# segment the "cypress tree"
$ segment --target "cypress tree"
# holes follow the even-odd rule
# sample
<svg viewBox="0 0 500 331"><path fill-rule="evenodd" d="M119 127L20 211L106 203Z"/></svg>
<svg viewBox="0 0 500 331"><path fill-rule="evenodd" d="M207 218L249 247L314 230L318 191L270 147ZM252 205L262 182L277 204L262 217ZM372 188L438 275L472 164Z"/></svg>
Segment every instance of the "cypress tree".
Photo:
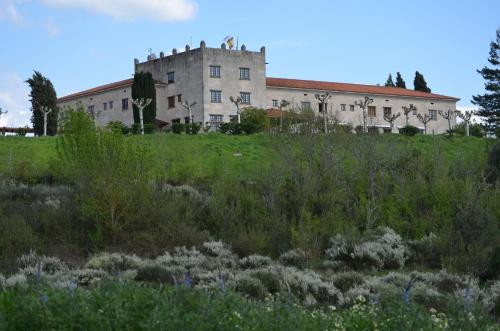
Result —
<svg viewBox="0 0 500 331"><path fill-rule="evenodd" d="M417 71L416 72L414 82L414 88L416 91L420 91L424 92L431 93L431 89L428 87L426 82L424 76Z"/></svg>
<svg viewBox="0 0 500 331"><path fill-rule="evenodd" d="M400 72L397 72L396 84L394 85L397 87L406 89L406 84L401 75Z"/></svg>
<svg viewBox="0 0 500 331"><path fill-rule="evenodd" d="M42 107L46 106L53 110L47 115L47 135L55 135L57 132L57 123L58 113L56 105L57 105L57 99L56 92L50 80L45 77L38 71L34 71L32 77L26 80L31 90L29 96L31 97L30 101L32 106L31 108L32 112L31 120L35 135L42 136L44 132L44 118L42 110Z"/></svg>
<svg viewBox="0 0 500 331"><path fill-rule="evenodd" d="M500 132L500 29L498 29L496 33L496 41L491 42L488 61L493 67L485 67L477 72L486 80L485 84L486 94L482 95L473 96L472 104L479 106L478 116L482 118L486 124L486 130L490 133L499 136Z"/></svg>
<svg viewBox="0 0 500 331"><path fill-rule="evenodd" d="M394 87L396 86L393 80L392 75L393 74L389 74L389 76L385 84L386 87Z"/></svg>
<svg viewBox="0 0 500 331"><path fill-rule="evenodd" d="M144 124L154 124L156 117L156 95L155 84L151 73L140 72L135 74L133 83L132 88L132 99L143 98L151 98L152 100L150 105L144 109L143 118ZM134 123L139 124L140 121L139 116L139 112L138 108L134 105L133 107Z"/></svg>

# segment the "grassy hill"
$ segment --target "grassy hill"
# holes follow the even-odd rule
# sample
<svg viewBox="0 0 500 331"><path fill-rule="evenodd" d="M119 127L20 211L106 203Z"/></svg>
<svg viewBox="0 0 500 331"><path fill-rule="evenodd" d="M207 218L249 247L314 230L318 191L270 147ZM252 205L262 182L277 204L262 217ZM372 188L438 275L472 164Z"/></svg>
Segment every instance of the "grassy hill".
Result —
<svg viewBox="0 0 500 331"><path fill-rule="evenodd" d="M147 146L153 153L161 165L157 172L174 182L197 184L209 182L218 177L223 176L245 180L253 180L267 170L280 155L276 154L278 144L283 149L287 149L287 138L266 135L234 136L219 134L197 135L198 136L163 134L131 136L126 139ZM57 158L56 137L27 138L21 137L0 137L0 173L29 181L51 176L51 163ZM460 162L464 160L474 160L474 162L484 162L488 143L486 139L457 137L452 139L442 136L418 136L409 138L397 135L386 135L384 136L370 136L370 140L375 140L380 144L380 148L413 148L429 156L440 154L446 163ZM356 146L364 137L348 135L328 138L345 150L350 152L350 146ZM288 148L293 152L291 143Z"/></svg>

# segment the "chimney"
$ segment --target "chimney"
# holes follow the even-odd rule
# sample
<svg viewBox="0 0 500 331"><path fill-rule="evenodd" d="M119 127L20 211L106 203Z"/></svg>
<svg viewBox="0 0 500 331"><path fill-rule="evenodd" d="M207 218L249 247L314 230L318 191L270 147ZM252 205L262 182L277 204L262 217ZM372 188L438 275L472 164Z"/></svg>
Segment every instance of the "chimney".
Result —
<svg viewBox="0 0 500 331"><path fill-rule="evenodd" d="M265 47L261 47L260 52L263 54L267 53L266 52L266 48Z"/></svg>
<svg viewBox="0 0 500 331"><path fill-rule="evenodd" d="M241 47L241 51L245 52L246 50L246 45L243 44Z"/></svg>
<svg viewBox="0 0 500 331"><path fill-rule="evenodd" d="M226 49L226 44L224 43L221 44L221 49L225 49L224 50Z"/></svg>
<svg viewBox="0 0 500 331"><path fill-rule="evenodd" d="M188 45L185 46L185 50L186 52L190 51L190 46Z"/></svg>
<svg viewBox="0 0 500 331"><path fill-rule="evenodd" d="M162 52L164 51L160 52L160 58L164 58L164 52Z"/></svg>
<svg viewBox="0 0 500 331"><path fill-rule="evenodd" d="M202 40L200 43L200 47L201 49L205 49L206 48L206 44L205 41Z"/></svg>

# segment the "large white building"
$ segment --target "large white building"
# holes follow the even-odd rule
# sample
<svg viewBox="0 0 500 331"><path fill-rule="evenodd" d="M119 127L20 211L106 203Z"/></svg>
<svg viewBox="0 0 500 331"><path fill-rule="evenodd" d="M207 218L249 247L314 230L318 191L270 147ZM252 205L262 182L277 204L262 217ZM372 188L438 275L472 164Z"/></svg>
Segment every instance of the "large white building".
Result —
<svg viewBox="0 0 500 331"><path fill-rule="evenodd" d="M314 94L329 92L332 96L327 105L327 115L343 123L350 123L355 127L363 124L363 111L354 103L368 96L374 100L367 110L370 131L390 132L390 126L384 119L384 114L402 112L402 108L412 105L417 109L410 115L410 124L423 129L423 124L416 118L417 113L426 114L432 118L427 127L427 132L438 134L448 131L448 121L439 115L439 111L456 110L457 98L400 88L368 85L337 83L289 79L273 78L266 77L266 51L263 46L258 52L248 51L243 45L240 50L228 50L223 44L221 48L208 48L202 40L198 49L191 49L187 46L181 53L174 49L171 56L149 56L147 61L134 60L134 72L150 72L155 80L156 88L157 122L165 124L179 122L184 123L189 121L188 113L180 104L185 101L191 103L196 102L193 112L194 121L215 127L222 122L229 122L237 117L237 107L230 101L230 97L242 97L242 108L251 106L266 109L277 108L282 100L288 101L293 109L301 109L308 108L321 115L322 109ZM131 100L133 79L127 79L63 97L58 100L58 106L62 109L66 107L76 108L78 104L95 116L98 125L105 125L111 121L120 121L128 125L133 124L133 114ZM406 124L405 116L401 116L395 121L394 132ZM457 120L453 117L452 124Z"/></svg>

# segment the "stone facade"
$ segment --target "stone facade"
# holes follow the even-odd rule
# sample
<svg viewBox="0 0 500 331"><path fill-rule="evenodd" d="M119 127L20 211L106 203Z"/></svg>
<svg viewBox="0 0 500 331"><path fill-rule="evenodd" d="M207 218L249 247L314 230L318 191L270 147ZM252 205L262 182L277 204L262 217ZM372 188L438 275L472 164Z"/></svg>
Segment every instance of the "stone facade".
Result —
<svg viewBox="0 0 500 331"><path fill-rule="evenodd" d="M374 99L368 120L370 131L389 132L391 127L384 119L384 112L402 113L395 123L394 133L407 123L401 108L414 105L420 114L435 115L435 119L429 122L426 132L438 134L448 131L448 122L439 115L438 111L456 110L456 98L410 90L376 86L266 78L266 51L263 46L259 52L248 51L244 45L238 50L228 50L223 44L221 48L208 48L202 40L198 49L191 49L188 45L183 51L173 50L172 55L166 56L162 52L158 58L151 54L145 62L134 59L134 72L150 72L156 82L157 120L171 124L176 122L185 123L190 121L187 110L182 106L182 102L195 103L192 114L194 122L216 127L218 123L234 120L237 114L236 106L230 101L230 97L241 97L245 102L240 108L251 107L273 109L283 100L290 102L292 108L296 110L306 106L322 116L315 94L329 92L333 97L329 100L327 115L343 123L349 123L355 127L363 124L362 110L354 104L366 96ZM67 96L59 99L58 106L62 108L69 106L74 108L80 103L84 109L95 114L97 123L102 126L111 121L120 121L128 125L133 124L133 116L131 100L131 88L133 80L129 79ZM418 121L415 114L411 114L409 123L423 130L423 124Z"/></svg>
<svg viewBox="0 0 500 331"><path fill-rule="evenodd" d="M427 134L436 134L445 133L448 129L448 121L443 119L439 114L439 110L446 112L449 109L456 111L456 100L447 100L388 95L382 95L328 91L332 96L327 105L327 114L341 123L350 124L354 127L363 125L363 112L354 102L363 100L365 96L372 97L374 101L370 106L374 107L375 114L371 113L367 121L368 126L382 133L390 130L390 124L384 120L384 110L390 110L391 114L401 113L401 116L394 122L394 133L398 132L397 128L403 128L406 124L406 118L403 112L403 107L409 107L412 103L416 108L416 112L411 112L409 118L409 124L424 130L424 125L417 119L416 114L435 114L435 120L431 120L427 126ZM314 96L319 90L280 88L268 86L267 93L268 94L267 101L268 107L272 108L273 102L285 100L291 103L290 108L296 110L303 108L303 103L309 103L314 112L322 116L319 103ZM453 118L452 125L456 125L456 118Z"/></svg>

